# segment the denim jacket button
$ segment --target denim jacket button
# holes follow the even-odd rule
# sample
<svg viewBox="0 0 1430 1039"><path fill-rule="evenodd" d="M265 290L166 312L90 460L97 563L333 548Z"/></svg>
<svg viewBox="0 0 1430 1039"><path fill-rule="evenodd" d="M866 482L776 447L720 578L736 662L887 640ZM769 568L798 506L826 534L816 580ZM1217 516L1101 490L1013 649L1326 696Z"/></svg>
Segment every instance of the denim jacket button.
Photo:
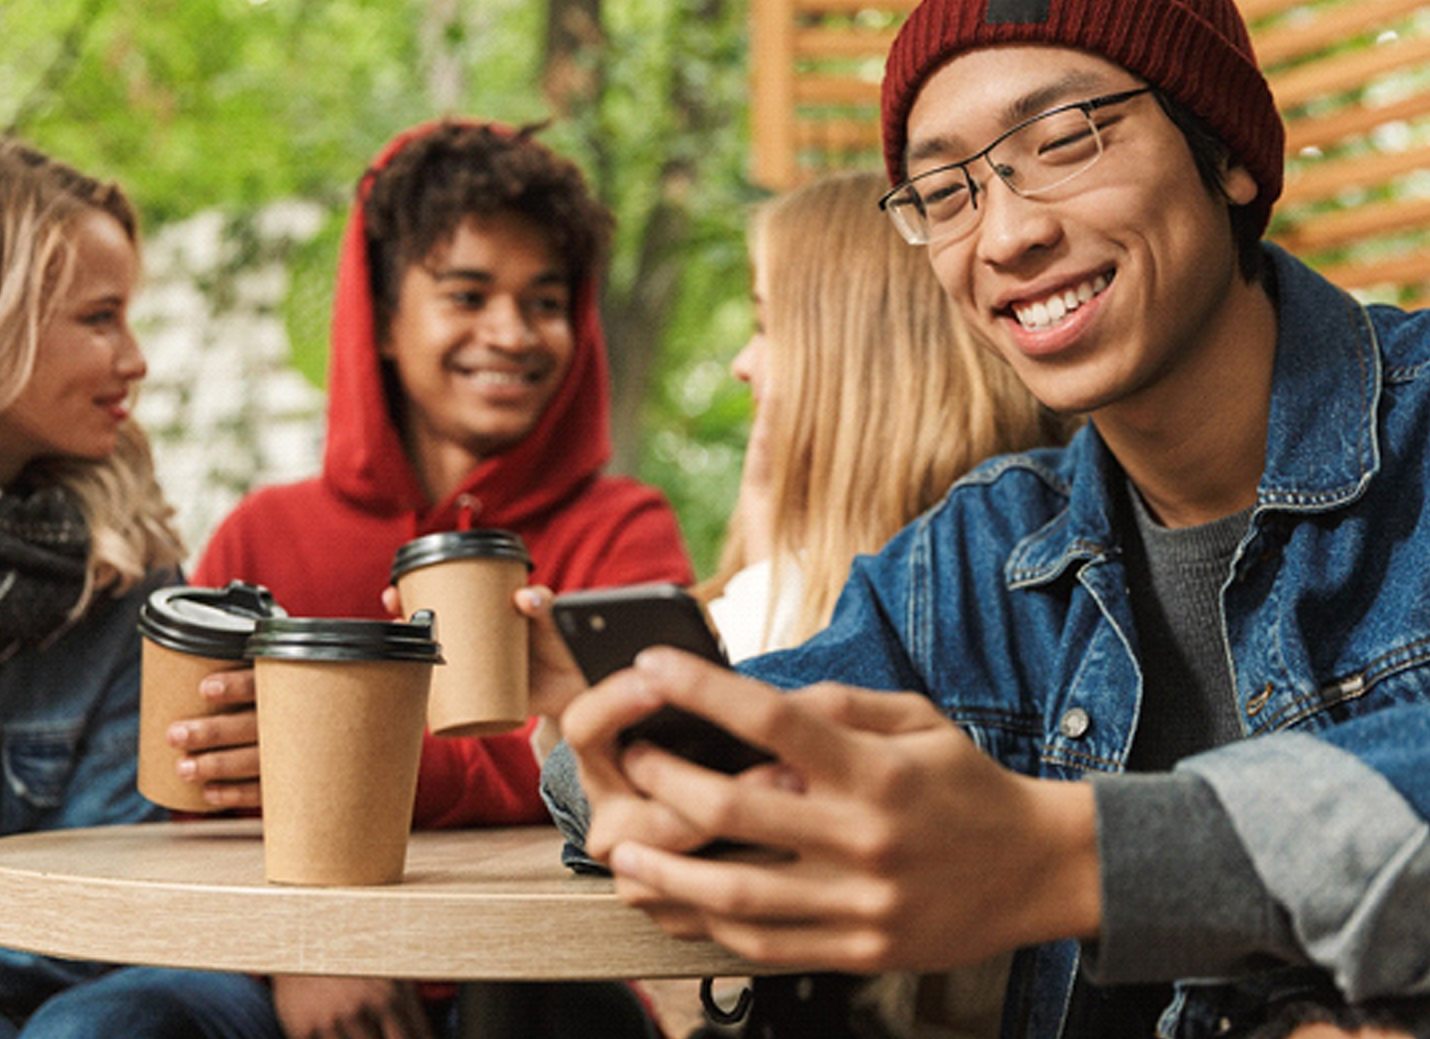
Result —
<svg viewBox="0 0 1430 1039"><path fill-rule="evenodd" d="M1059 730L1062 736L1069 739L1077 739L1083 736L1088 730L1090 726L1090 717L1084 709L1075 707L1064 712L1059 723Z"/></svg>

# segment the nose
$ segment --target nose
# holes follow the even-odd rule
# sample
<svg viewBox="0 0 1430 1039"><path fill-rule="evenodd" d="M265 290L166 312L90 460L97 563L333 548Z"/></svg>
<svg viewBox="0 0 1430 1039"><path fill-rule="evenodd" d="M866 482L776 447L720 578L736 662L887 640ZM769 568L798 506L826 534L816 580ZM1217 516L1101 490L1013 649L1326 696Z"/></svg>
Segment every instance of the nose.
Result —
<svg viewBox="0 0 1430 1039"><path fill-rule="evenodd" d="M989 265L1002 268L1013 266L1030 254L1051 248L1060 239L1062 231L1055 205L1017 195L998 175L991 172L982 185L980 224L976 230L979 258Z"/></svg>
<svg viewBox="0 0 1430 1039"><path fill-rule="evenodd" d="M501 295L490 298L482 311L481 331L485 342L493 347L515 350L526 348L533 344L536 338L534 330L518 300L508 295Z"/></svg>
<svg viewBox="0 0 1430 1039"><path fill-rule="evenodd" d="M753 336L730 362L730 371L733 377L742 382L751 383L754 375L755 351L755 340Z"/></svg>
<svg viewBox="0 0 1430 1039"><path fill-rule="evenodd" d="M132 331L126 325L122 331L115 359L115 369L119 376L127 382L136 382L143 379L147 374L147 362Z"/></svg>

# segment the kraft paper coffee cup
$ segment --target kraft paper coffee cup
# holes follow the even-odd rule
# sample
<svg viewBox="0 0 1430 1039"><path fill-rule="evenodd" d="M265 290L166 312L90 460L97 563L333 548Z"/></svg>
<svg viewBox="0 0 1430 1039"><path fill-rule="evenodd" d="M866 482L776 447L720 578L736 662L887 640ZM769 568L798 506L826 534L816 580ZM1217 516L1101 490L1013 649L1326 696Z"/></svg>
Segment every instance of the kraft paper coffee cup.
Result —
<svg viewBox="0 0 1430 1039"><path fill-rule="evenodd" d="M255 666L262 792L265 875L269 882L298 885L373 885L399 882L403 874L423 738L426 704L434 664L442 663L440 647L432 638L431 614L417 613L409 623L308 618L260 620L248 645Z"/></svg>
<svg viewBox="0 0 1430 1039"><path fill-rule="evenodd" d="M432 534L410 541L397 551L390 571L405 610L427 610L435 614L437 635L442 642L446 665L434 674L427 721L432 733L447 736L482 735L510 730L526 722L528 711L528 625L511 601L515 592L526 584L532 562L519 536L506 531L487 529Z"/></svg>
<svg viewBox="0 0 1430 1039"><path fill-rule="evenodd" d="M197 690L202 679L215 672L246 667L245 652L248 638L260 618L285 615L266 588L235 581L223 588L175 586L154 591L139 611L138 629L141 635L141 686L137 784L140 793L153 802L177 811L208 812L217 809L203 799L202 784L184 781L177 773L177 763L187 752L169 745L166 734L173 722L217 714L229 709L210 704Z"/></svg>

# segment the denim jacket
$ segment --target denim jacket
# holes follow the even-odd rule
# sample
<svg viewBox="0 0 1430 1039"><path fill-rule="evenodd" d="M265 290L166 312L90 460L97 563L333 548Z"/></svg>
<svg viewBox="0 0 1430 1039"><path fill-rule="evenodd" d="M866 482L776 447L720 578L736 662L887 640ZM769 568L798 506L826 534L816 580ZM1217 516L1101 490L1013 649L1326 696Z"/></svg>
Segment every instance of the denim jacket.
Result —
<svg viewBox="0 0 1430 1039"><path fill-rule="evenodd" d="M1280 250L1270 247L1278 291L1278 335L1266 458L1252 520L1222 587L1224 636L1247 738L1295 730L1349 753L1387 781L1411 828L1393 839L1415 841L1430 811L1430 568L1430 315L1359 304ZM921 690L1003 764L1029 775L1065 779L1122 771L1135 733L1142 679L1113 495L1124 475L1091 425L1066 448L992 459L954 486L943 502L898 535L879 555L857 560L830 627L800 648L751 661L748 673L786 688L826 679L872 688ZM1317 862L1331 836L1310 819L1298 857L1261 839L1254 780L1287 772L1275 739L1198 756L1197 766L1226 800L1242 785L1249 800L1227 808L1273 896L1308 902L1288 906L1297 923L1316 908L1307 892L1285 891L1265 871L1284 859ZM1009 992L1029 1002L1009 1016L1035 1036L1057 1036L1077 958L1076 944L1064 942L1023 953ZM1217 997L1201 986L1180 996L1164 1032L1185 1035L1208 1016L1195 1005ZM1417 911L1430 934L1430 911L1421 900ZM1417 949L1423 971L1429 937Z"/></svg>
<svg viewBox="0 0 1430 1039"><path fill-rule="evenodd" d="M1373 849L1383 864L1419 841L1418 874L1372 868L1352 886L1351 917L1394 917L1400 904L1413 905L1412 921L1425 919L1426 818L1430 815L1430 350L1430 315L1359 304L1277 248L1268 246L1277 284L1278 336L1265 465L1251 522L1222 587L1223 635L1246 737L1258 737L1191 759L1223 800L1261 878L1298 926L1316 921L1323 894L1303 880L1339 840L1345 861L1361 863L1355 819L1330 833L1313 817L1263 834L1265 782L1282 784L1279 812L1296 806L1297 766L1283 751L1287 740L1307 739L1348 765L1340 774L1370 776L1398 811L1398 828ZM801 647L748 661L740 670L787 689L826 679L868 688L922 691L1002 764L1028 775L1068 780L1123 771L1135 732L1143 684L1114 497L1125 476L1091 425L1067 446L992 459L958 482L942 502L901 532L877 555L857 559L829 627ZM1020 952L1010 984L1005 1035L1059 1036L1080 951L1076 942L1059 942ZM1182 986L1161 1027L1168 1036L1214 1035L1229 985ZM1407 989L1430 983L1430 925L1405 928L1412 964ZM1381 954L1370 938L1370 947L1343 942L1320 963L1339 977ZM579 791L566 803L547 785L558 820L580 807ZM1275 871L1286 862L1301 863L1301 875L1287 879Z"/></svg>
<svg viewBox="0 0 1430 1039"><path fill-rule="evenodd" d="M140 641L136 627L139 609L152 589L180 581L175 571L157 571L120 599L100 593L85 616L44 649L22 652L0 664L0 835L44 830L164 819L167 813L140 795L135 785L140 677ZM0 949L0 1014L25 1010L48 992L96 972L98 965L76 964Z"/></svg>

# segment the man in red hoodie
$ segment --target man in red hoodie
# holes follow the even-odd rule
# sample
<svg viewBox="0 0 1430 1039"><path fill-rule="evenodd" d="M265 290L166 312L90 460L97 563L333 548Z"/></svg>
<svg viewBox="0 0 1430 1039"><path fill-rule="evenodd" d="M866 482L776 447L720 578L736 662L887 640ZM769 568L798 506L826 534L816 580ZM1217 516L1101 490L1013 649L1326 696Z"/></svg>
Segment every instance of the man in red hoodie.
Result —
<svg viewBox="0 0 1430 1039"><path fill-rule="evenodd" d="M219 525L192 577L196 585L221 585L236 578L266 585L291 615L386 618L381 599L397 547L421 534L474 527L498 527L521 535L534 561L533 581L560 590L662 580L688 584L693 578L673 513L658 492L629 479L601 474L610 454L607 364L597 308L598 281L613 222L608 210L591 196L578 169L520 130L448 120L415 128L395 138L362 176L342 247L334 299L327 438L322 474L312 480L254 491ZM80 1006L57 1008L49 1035L191 1036L238 1039L364 1036L428 1038L450 1017L425 986L426 1008L411 983L376 979L275 977L270 992L252 978L136 968L117 972ZM519 731L480 739L425 736L413 825L430 828L542 822L535 718ZM218 807L255 807L259 801L254 715L240 712L176 725L170 740L191 752L179 767ZM253 695L247 678L212 676L202 690L215 701L242 704ZM602 991L580 991L585 1026ZM528 1035L547 1035L555 1024L532 1022ZM549 1013L560 998L538 1001Z"/></svg>

